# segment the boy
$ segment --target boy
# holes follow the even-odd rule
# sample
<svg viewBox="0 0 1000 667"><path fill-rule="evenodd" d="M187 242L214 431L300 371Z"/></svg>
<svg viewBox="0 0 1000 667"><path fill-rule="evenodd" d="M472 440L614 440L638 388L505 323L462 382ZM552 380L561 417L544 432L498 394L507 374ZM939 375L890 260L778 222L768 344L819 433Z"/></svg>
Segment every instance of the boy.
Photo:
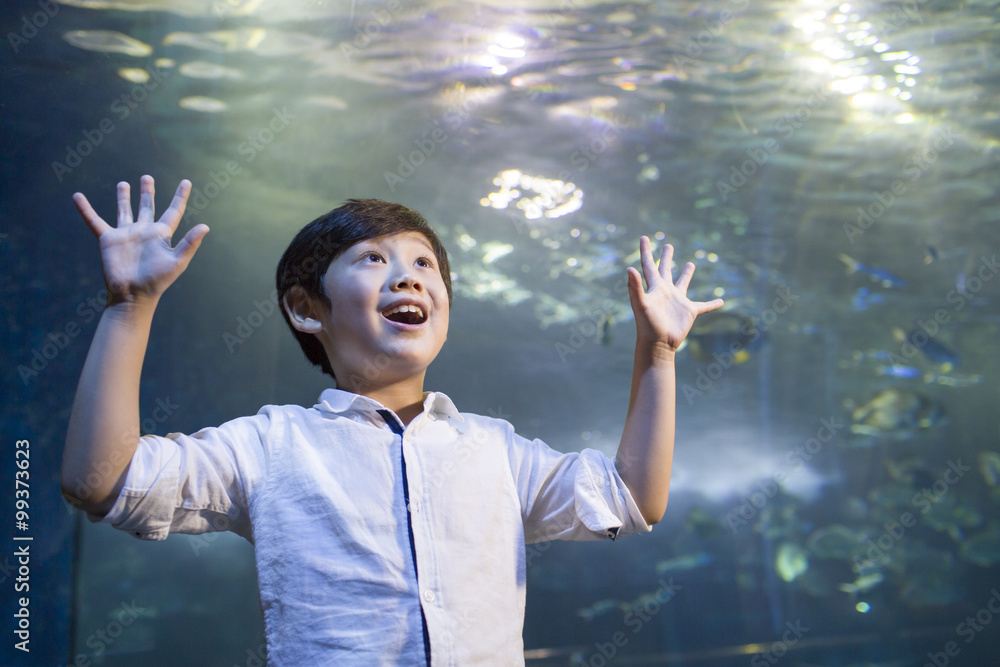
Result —
<svg viewBox="0 0 1000 667"><path fill-rule="evenodd" d="M315 407L264 406L258 414L194 433L139 437L139 377L153 313L160 296L185 269L209 228L196 224L173 249L169 242L181 219L192 184L184 179L160 221L153 222L154 179L142 176L139 214L133 223L128 183L118 184L118 227L107 226L79 192L73 198L99 242L109 298L83 369L69 423L62 473L63 494L95 521L102 520L143 539L164 539L168 532L233 531L254 543L270 665L424 665L523 664L522 634L525 598L525 543L556 539L600 539L648 531L665 513L673 448L675 388L673 356L698 314L720 307L723 302L693 303L684 296L695 267L687 263L675 286L670 279L672 248L666 245L657 268L646 236L639 241L647 291L636 268L628 268L628 290L638 329L631 399L616 461L592 450L564 455L516 435L508 422L460 412L446 395L423 391L424 375L446 339L452 288L446 252L425 220L407 208L375 200L353 201L304 227L279 262L277 284L284 315L310 360L336 379L337 388L324 391Z"/></svg>

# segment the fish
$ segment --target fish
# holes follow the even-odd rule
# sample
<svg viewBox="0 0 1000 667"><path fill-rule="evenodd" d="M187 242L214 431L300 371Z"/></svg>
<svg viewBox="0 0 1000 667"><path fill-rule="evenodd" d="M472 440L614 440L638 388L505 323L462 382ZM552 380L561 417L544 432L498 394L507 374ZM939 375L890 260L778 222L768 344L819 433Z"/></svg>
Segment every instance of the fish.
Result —
<svg viewBox="0 0 1000 667"><path fill-rule="evenodd" d="M985 482L992 487L997 487L1000 482L1000 454L992 451L985 451L978 454L979 469Z"/></svg>
<svg viewBox="0 0 1000 667"><path fill-rule="evenodd" d="M958 376L954 375L943 375L932 373L925 375L925 382L940 384L944 386L955 387L969 387L981 383L983 379L983 375L974 374Z"/></svg>
<svg viewBox="0 0 1000 667"><path fill-rule="evenodd" d="M511 253L514 249L514 245L493 241L482 244L481 249L483 253L482 260L484 264L491 264L503 257Z"/></svg>
<svg viewBox="0 0 1000 667"><path fill-rule="evenodd" d="M908 344L919 350L928 361L938 366L941 371L948 372L961 364L961 357L952 349L919 329L911 329L908 333L897 327L893 329L893 336L902 343Z"/></svg>
<svg viewBox="0 0 1000 667"><path fill-rule="evenodd" d="M723 534L723 523L704 508L700 506L695 506L687 515L683 521L685 531L697 536L700 540L710 540Z"/></svg>
<svg viewBox="0 0 1000 667"><path fill-rule="evenodd" d="M147 70L140 68L122 68L118 70L119 76L124 79L133 83L145 83L150 79L150 75Z"/></svg>
<svg viewBox="0 0 1000 667"><path fill-rule="evenodd" d="M832 524L812 533L807 540L806 547L809 553L821 558L851 560L855 555L862 554L866 547L863 535L841 524Z"/></svg>
<svg viewBox="0 0 1000 667"><path fill-rule="evenodd" d="M216 113L224 111L228 109L228 105L223 101L203 96L191 96L180 99L178 103L182 108L209 113Z"/></svg>
<svg viewBox="0 0 1000 667"><path fill-rule="evenodd" d="M934 383L951 387L969 387L982 382L983 376L978 374L960 375L950 375L931 372L926 373L914 367L902 365L878 366L876 370L878 375L909 379L921 379L928 384Z"/></svg>
<svg viewBox="0 0 1000 667"><path fill-rule="evenodd" d="M256 27L245 27L236 29L198 33L180 32L172 32L164 37L162 44L167 46L180 45L204 51L217 52L230 52L251 51L260 56L282 57L322 51L330 47L329 41L306 33L285 31L276 29Z"/></svg>
<svg viewBox="0 0 1000 667"><path fill-rule="evenodd" d="M923 523L938 532L945 532L954 540L960 542L966 539L962 528L976 528L983 522L983 517L967 496L960 496L957 491L951 491L942 496L932 496L923 491L921 498L925 505L921 510ZM935 499L929 503L927 498Z"/></svg>
<svg viewBox="0 0 1000 667"><path fill-rule="evenodd" d="M699 361L706 363L732 358L732 363L741 364L749 360L754 352L760 347L765 337L763 331L758 327L756 318L750 318L732 311L726 311L719 313L709 313L697 318L687 337L691 353Z"/></svg>
<svg viewBox="0 0 1000 667"><path fill-rule="evenodd" d="M995 521L988 529L969 538L961 543L959 552L962 559L981 567L989 567L1000 562L1000 529Z"/></svg>
<svg viewBox="0 0 1000 667"><path fill-rule="evenodd" d="M859 593L863 593L868 591L882 583L885 578L883 573L879 572L874 572L862 575L856 578L854 582L843 583L838 586L838 589L844 592L855 596Z"/></svg>
<svg viewBox="0 0 1000 667"><path fill-rule="evenodd" d="M588 621L592 621L597 617L604 615L619 609L619 604L618 600L612 599L604 599L595 602L587 607L581 608L576 611L576 615L582 617Z"/></svg>
<svg viewBox="0 0 1000 667"><path fill-rule="evenodd" d="M341 98L330 95L315 95L309 96L302 99L303 104L315 107L340 111L349 109L349 104Z"/></svg>
<svg viewBox="0 0 1000 667"><path fill-rule="evenodd" d="M656 570L657 574L663 574L669 572L685 571L700 568L712 562L712 556L704 551L699 553L676 557L668 560L659 561L656 566Z"/></svg>
<svg viewBox="0 0 1000 667"><path fill-rule="evenodd" d="M124 54L137 57L143 57L151 55L153 51L153 47L120 32L109 30L74 30L64 34L63 39L70 44L82 49L100 52L111 52Z"/></svg>
<svg viewBox="0 0 1000 667"><path fill-rule="evenodd" d="M192 61L180 65L179 72L183 75L191 78L208 79L243 79L245 76L242 71L237 69L203 61Z"/></svg>
<svg viewBox="0 0 1000 667"><path fill-rule="evenodd" d="M609 314L605 314L600 320L599 325L599 336L601 344L606 347L609 347L613 344L612 329L614 322L613 316Z"/></svg>
<svg viewBox="0 0 1000 667"><path fill-rule="evenodd" d="M876 370L877 374L879 375L911 379L925 376L922 370L909 366L901 365L893 365L889 366L879 366Z"/></svg>
<svg viewBox="0 0 1000 667"><path fill-rule="evenodd" d="M884 269L869 266L857 261L845 254L841 253L837 256L847 267L849 275L858 272L866 274L873 280L886 288L902 288L907 286L906 281Z"/></svg>
<svg viewBox="0 0 1000 667"><path fill-rule="evenodd" d="M859 312L867 310L873 305L884 303L888 300L884 294L877 292L872 292L868 287L859 287L852 300L852 305L854 310Z"/></svg>
<svg viewBox="0 0 1000 667"><path fill-rule="evenodd" d="M858 435L908 437L918 430L926 429L943 424L947 420L942 405L924 395L896 388L889 388L879 392L865 404L853 410L851 432Z"/></svg>
<svg viewBox="0 0 1000 667"><path fill-rule="evenodd" d="M782 579L787 582L792 582L808 570L809 566L808 557L805 551L796 544L789 542L785 542L781 544L775 557L775 570Z"/></svg>

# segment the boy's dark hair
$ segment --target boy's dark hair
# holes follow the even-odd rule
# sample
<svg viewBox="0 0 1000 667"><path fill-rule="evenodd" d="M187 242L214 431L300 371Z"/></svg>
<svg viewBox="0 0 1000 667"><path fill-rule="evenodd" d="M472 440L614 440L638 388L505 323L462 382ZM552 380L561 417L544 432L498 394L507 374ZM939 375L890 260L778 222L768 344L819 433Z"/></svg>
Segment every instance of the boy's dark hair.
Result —
<svg viewBox="0 0 1000 667"><path fill-rule="evenodd" d="M299 285L310 295L331 308L331 302L323 287L323 279L330 263L338 256L354 244L386 235L413 231L423 234L431 244L447 291L450 307L452 300L452 289L449 263L446 250L431 227L419 213L405 206L376 199L350 199L346 203L315 219L299 231L283 254L276 271L276 283L278 303L286 322L294 334L307 358L324 372L335 378L324 348L316 336L295 329L284 307L284 297L293 285Z"/></svg>

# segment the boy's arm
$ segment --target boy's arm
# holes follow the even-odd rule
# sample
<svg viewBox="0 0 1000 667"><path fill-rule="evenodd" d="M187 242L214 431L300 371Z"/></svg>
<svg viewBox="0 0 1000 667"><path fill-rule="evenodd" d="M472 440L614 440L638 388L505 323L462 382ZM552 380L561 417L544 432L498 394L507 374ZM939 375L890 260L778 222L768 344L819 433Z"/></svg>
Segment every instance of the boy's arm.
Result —
<svg viewBox="0 0 1000 667"><path fill-rule="evenodd" d="M723 305L721 298L706 302L692 302L685 295L694 271L694 265L688 262L674 285L671 278L672 246L665 244L658 268L653 258L649 239L644 236L640 240L641 261L648 291L644 290L639 272L633 267L628 268L628 289L637 328L637 336L629 408L615 461L616 467L647 523L656 523L663 517L667 504L673 455L676 393L674 358L677 349L688 333L697 315L717 309Z"/></svg>
<svg viewBox="0 0 1000 667"><path fill-rule="evenodd" d="M98 216L82 193L76 193L73 200L87 224L99 239L108 299L85 362L70 416L62 464L61 483L63 495L72 505L97 514L106 514L117 498L139 439L139 387L141 370L154 311L160 297L169 285L184 271L208 230L204 224L192 228L174 249L170 247L170 240L182 217L191 185L187 180L181 181L170 206L157 222L153 221L154 180L149 176L142 176L139 214L133 222L129 183L118 183L118 224L114 229Z"/></svg>

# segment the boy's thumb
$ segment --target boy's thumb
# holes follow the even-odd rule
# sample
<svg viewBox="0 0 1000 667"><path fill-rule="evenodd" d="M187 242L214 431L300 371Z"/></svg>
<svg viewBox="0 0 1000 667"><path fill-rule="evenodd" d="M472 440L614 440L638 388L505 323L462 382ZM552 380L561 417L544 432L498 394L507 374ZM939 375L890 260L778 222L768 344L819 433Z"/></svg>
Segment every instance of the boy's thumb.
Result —
<svg viewBox="0 0 1000 667"><path fill-rule="evenodd" d="M200 246L205 235L210 231L208 226L204 224L198 224L190 230L178 244L176 250L183 257L185 262L190 260L193 255Z"/></svg>
<svg viewBox="0 0 1000 667"><path fill-rule="evenodd" d="M627 268L627 279L626 279L629 298L633 311L639 307L641 296L643 289L642 279L637 270L633 267Z"/></svg>

